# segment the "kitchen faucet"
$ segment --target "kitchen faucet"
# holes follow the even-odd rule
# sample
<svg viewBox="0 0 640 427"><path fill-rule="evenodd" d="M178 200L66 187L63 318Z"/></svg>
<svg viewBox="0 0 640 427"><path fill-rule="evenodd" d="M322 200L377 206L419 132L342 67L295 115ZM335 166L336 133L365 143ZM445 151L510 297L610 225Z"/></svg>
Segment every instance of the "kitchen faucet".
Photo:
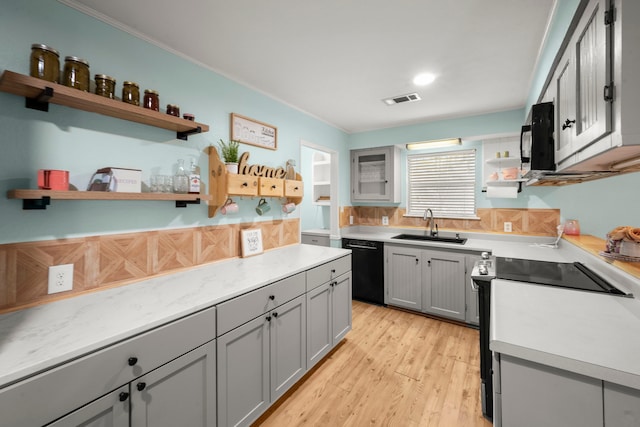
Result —
<svg viewBox="0 0 640 427"><path fill-rule="evenodd" d="M429 226L429 235L433 237L437 236L438 234L438 228L436 223L435 226L435 233L434 230L434 218L432 210L430 208L426 209L424 213L423 218L426 222L430 217Z"/></svg>

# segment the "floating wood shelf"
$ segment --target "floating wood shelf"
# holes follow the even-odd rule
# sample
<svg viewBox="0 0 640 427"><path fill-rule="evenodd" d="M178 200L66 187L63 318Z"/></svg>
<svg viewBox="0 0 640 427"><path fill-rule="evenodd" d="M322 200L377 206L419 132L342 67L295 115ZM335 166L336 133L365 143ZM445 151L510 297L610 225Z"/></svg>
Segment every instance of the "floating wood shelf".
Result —
<svg viewBox="0 0 640 427"><path fill-rule="evenodd" d="M156 127L176 132L176 138L186 140L188 135L209 131L208 125L165 114L160 112L133 105L117 100L104 97L40 79L6 70L0 75L0 90L9 93L25 97L27 101L27 107L48 111L48 104L51 103L100 114L120 119Z"/></svg>
<svg viewBox="0 0 640 427"><path fill-rule="evenodd" d="M163 193L133 193L113 192L91 191L65 191L22 189L16 189L7 191L7 198L12 199L23 199L23 209L27 210L40 209L45 209L49 205L51 200L114 200L137 201L175 201L177 207L185 207L189 204L199 204L201 200L209 200L210 196L203 194L185 194Z"/></svg>

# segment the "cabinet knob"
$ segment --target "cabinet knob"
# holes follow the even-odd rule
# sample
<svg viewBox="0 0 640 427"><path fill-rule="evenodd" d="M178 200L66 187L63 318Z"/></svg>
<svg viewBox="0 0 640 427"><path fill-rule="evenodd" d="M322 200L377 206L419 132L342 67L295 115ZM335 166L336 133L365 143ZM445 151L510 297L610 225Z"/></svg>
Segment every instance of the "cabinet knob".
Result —
<svg viewBox="0 0 640 427"><path fill-rule="evenodd" d="M431 260L428 260L427 263L430 268L431 265Z"/></svg>
<svg viewBox="0 0 640 427"><path fill-rule="evenodd" d="M332 269L331 272L333 274L335 274L336 270L334 269Z"/></svg>
<svg viewBox="0 0 640 427"><path fill-rule="evenodd" d="M248 185L248 183L247 182L243 182L242 185L243 187L247 187Z"/></svg>
<svg viewBox="0 0 640 427"><path fill-rule="evenodd" d="M274 300L275 298L275 296L274 295L270 295L269 298L270 300Z"/></svg>
<svg viewBox="0 0 640 427"><path fill-rule="evenodd" d="M128 365L131 366L135 366L137 364L138 360L138 358L136 357L130 357L128 360Z"/></svg>
<svg viewBox="0 0 640 427"><path fill-rule="evenodd" d="M266 316L266 319L269 323L271 320L271 316Z"/></svg>
<svg viewBox="0 0 640 427"><path fill-rule="evenodd" d="M277 189L276 188L276 185L272 185L271 188L273 190Z"/></svg>
<svg viewBox="0 0 640 427"><path fill-rule="evenodd" d="M138 391L141 391L145 389L146 387L146 383L144 382L139 382L141 383L137 383L136 387Z"/></svg>
<svg viewBox="0 0 640 427"><path fill-rule="evenodd" d="M126 392L122 392L120 393L119 394L119 401L122 402L126 401L128 399L129 395L130 394Z"/></svg>
<svg viewBox="0 0 640 427"><path fill-rule="evenodd" d="M419 259L417 257L416 259L416 265L420 264L419 263Z"/></svg>
<svg viewBox="0 0 640 427"><path fill-rule="evenodd" d="M274 318L277 318L278 317L278 313L277 312L273 312L273 314L272 314Z"/></svg>

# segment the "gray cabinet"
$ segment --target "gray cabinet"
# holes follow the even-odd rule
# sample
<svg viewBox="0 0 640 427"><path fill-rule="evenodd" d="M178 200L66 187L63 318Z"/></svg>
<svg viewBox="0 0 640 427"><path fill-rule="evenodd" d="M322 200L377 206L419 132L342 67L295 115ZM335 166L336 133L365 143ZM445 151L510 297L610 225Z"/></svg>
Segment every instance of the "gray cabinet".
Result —
<svg viewBox="0 0 640 427"><path fill-rule="evenodd" d="M403 246L385 245L384 249L385 253L385 277L386 285L385 303L387 304L419 311L423 309L422 302L422 274L421 261L422 251L417 248Z"/></svg>
<svg viewBox="0 0 640 427"><path fill-rule="evenodd" d="M494 386L497 394L494 400L500 409L494 412L494 424L498 426L541 427L603 427L603 396L602 381L597 379L501 354L498 363L494 363ZM500 384L495 384L497 377ZM617 426L622 424L610 424Z"/></svg>
<svg viewBox="0 0 640 427"><path fill-rule="evenodd" d="M310 244L318 246L323 246L330 247L330 239L329 235L321 235L314 233L309 233L301 232L301 243L306 244Z"/></svg>
<svg viewBox="0 0 640 427"><path fill-rule="evenodd" d="M186 425L196 427L212 427L216 426L215 406L216 372L215 357L216 351L215 342L212 341L138 378L134 381L98 399L52 423L49 427L117 427L136 426L173 427L179 425Z"/></svg>
<svg viewBox="0 0 640 427"><path fill-rule="evenodd" d="M382 201L396 203L401 202L400 175L400 149L394 146L367 149L351 150L351 202L374 201Z"/></svg>
<svg viewBox="0 0 640 427"><path fill-rule="evenodd" d="M306 296L307 302L307 369L309 369L324 357L351 329L352 323L351 302L352 298L351 279L351 272L347 272L308 291ZM316 274L312 271L308 271L307 286L310 282L309 272L313 278Z"/></svg>
<svg viewBox="0 0 640 427"><path fill-rule="evenodd" d="M259 417L270 405L303 376L306 371L306 301L304 295L300 295L291 301L281 304L219 337L218 342L218 425L223 426L249 425ZM229 306L238 309L241 315L247 311L243 305L254 298L248 294L239 300L242 306L234 302ZM299 289L304 290L304 283L297 282ZM273 301L269 294L264 301Z"/></svg>
<svg viewBox="0 0 640 427"><path fill-rule="evenodd" d="M554 78L556 89L556 162L560 164L569 156L583 149L603 136L611 132L611 112L612 104L608 96L613 94L613 88L608 89L611 81L610 28L605 22L606 0L591 0L587 5L557 68Z"/></svg>
<svg viewBox="0 0 640 427"><path fill-rule="evenodd" d="M214 339L216 323L215 308L210 308L121 342L84 356L2 389L0 393L0 411L3 423L7 425L45 425L77 410L98 399L108 401L114 397L113 392L190 351ZM107 407L104 417L118 419L118 411L115 407L111 415ZM90 412L98 409L86 409Z"/></svg>
<svg viewBox="0 0 640 427"><path fill-rule="evenodd" d="M422 293L422 312L463 321L465 320L466 285L465 274L465 255L450 253L442 251L424 250L422 254L422 278L423 282Z"/></svg>
<svg viewBox="0 0 640 427"><path fill-rule="evenodd" d="M640 390L634 389L604 381L604 425L608 427L610 426L621 427L635 427L640 426Z"/></svg>

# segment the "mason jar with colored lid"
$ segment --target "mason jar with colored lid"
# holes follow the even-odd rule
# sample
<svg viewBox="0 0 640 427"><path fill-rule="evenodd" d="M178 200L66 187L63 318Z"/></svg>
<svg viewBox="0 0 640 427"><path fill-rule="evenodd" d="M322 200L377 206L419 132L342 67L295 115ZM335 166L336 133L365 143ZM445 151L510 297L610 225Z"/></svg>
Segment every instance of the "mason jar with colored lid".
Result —
<svg viewBox="0 0 640 427"><path fill-rule="evenodd" d="M63 84L66 86L89 92L90 88L90 79L89 64L86 60L73 56L66 56L63 74Z"/></svg>
<svg viewBox="0 0 640 427"><path fill-rule="evenodd" d="M178 105L171 104L167 104L166 110L166 114L171 115L176 117L180 117L180 109Z"/></svg>
<svg viewBox="0 0 640 427"><path fill-rule="evenodd" d="M30 76L56 83L60 82L59 81L60 67L58 51L44 44L32 44L31 48L30 63Z"/></svg>
<svg viewBox="0 0 640 427"><path fill-rule="evenodd" d="M124 81L122 91L122 101L126 103L138 106L140 105L140 99L139 86L137 83L130 81Z"/></svg>
<svg viewBox="0 0 640 427"><path fill-rule="evenodd" d="M112 99L114 98L116 82L114 78L104 74L95 74L94 78L96 85L95 90L95 94Z"/></svg>
<svg viewBox="0 0 640 427"><path fill-rule="evenodd" d="M143 107L149 109L156 111L159 111L159 95L157 91L149 89L144 91Z"/></svg>

